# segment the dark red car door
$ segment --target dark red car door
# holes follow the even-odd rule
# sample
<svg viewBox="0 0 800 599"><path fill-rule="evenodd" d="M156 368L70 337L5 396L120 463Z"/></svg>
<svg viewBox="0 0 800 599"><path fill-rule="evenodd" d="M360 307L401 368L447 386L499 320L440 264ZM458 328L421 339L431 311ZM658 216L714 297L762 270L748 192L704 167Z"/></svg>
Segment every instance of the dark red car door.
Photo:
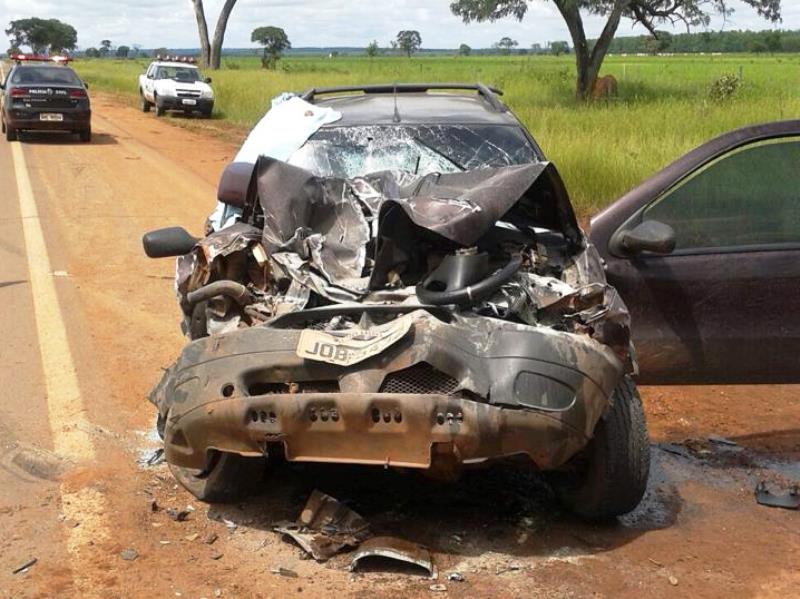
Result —
<svg viewBox="0 0 800 599"><path fill-rule="evenodd" d="M800 120L741 129L713 140L674 163L592 219L591 239L605 259L609 282L616 287L630 309L641 383L673 383L800 382Z"/></svg>

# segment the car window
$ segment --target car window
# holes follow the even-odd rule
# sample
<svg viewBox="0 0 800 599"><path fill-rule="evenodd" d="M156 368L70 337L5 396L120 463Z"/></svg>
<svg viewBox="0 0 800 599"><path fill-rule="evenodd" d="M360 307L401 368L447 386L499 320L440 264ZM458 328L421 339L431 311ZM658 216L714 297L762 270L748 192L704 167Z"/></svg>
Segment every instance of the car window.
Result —
<svg viewBox="0 0 800 599"><path fill-rule="evenodd" d="M14 70L11 80L12 84L54 85L81 85L81 81L71 69L63 67L19 67Z"/></svg>
<svg viewBox="0 0 800 599"><path fill-rule="evenodd" d="M354 177L384 170L399 170L422 175L434 172L447 173L485 167L496 167L537 162L535 151L520 128L510 126L412 125L406 126L359 126L322 128L291 157L289 163L308 169L319 176Z"/></svg>
<svg viewBox="0 0 800 599"><path fill-rule="evenodd" d="M783 138L748 145L730 152L698 170L649 206L644 212L644 219L660 221L673 227L676 234L676 251L685 250L758 246L800 243L800 138Z"/></svg>
<svg viewBox="0 0 800 599"><path fill-rule="evenodd" d="M191 82L199 81L199 72L197 68L169 66L158 67L156 79L173 79L178 81Z"/></svg>

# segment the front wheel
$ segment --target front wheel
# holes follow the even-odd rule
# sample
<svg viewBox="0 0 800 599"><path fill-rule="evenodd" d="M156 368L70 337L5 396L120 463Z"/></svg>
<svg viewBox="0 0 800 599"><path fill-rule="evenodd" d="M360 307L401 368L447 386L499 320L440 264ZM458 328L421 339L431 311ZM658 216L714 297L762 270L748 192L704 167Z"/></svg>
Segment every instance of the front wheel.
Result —
<svg viewBox="0 0 800 599"><path fill-rule="evenodd" d="M17 140L17 132L14 128L9 125L5 125L5 136L7 141L11 142Z"/></svg>
<svg viewBox="0 0 800 599"><path fill-rule="evenodd" d="M626 375L616 387L611 398L611 404L596 426L593 438L584 450L568 464L569 471L553 473L551 480L556 493L564 505L579 516L591 520L608 520L633 510L640 502L645 492L649 473L650 457L649 441L641 399L634 382Z"/></svg>
<svg viewBox="0 0 800 599"><path fill-rule="evenodd" d="M87 129L79 132L79 138L81 142L86 143L90 143L92 138L92 134L91 129Z"/></svg>
<svg viewBox="0 0 800 599"><path fill-rule="evenodd" d="M146 113L150 112L150 110L152 106L152 104L147 100L142 92L140 92L140 107L142 112Z"/></svg>
<svg viewBox="0 0 800 599"><path fill-rule="evenodd" d="M252 493L263 478L266 466L266 460L261 458L249 458L231 453L215 451L210 453L207 466L203 471L176 466L169 464L169 468L178 482L200 501L211 503L228 503L236 501Z"/></svg>
<svg viewBox="0 0 800 599"><path fill-rule="evenodd" d="M156 116L159 117L163 117L166 112L166 110L163 104L159 102L158 97L154 95L155 111Z"/></svg>

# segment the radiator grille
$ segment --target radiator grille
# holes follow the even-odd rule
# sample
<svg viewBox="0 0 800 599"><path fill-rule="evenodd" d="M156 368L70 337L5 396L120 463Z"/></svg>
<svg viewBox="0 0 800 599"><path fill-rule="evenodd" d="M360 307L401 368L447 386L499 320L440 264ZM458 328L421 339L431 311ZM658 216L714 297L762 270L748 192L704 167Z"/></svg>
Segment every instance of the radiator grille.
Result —
<svg viewBox="0 0 800 599"><path fill-rule="evenodd" d="M425 394L439 394L450 395L456 392L460 383L454 378L426 363L422 362L403 370L392 373L386 376L380 388L380 393Z"/></svg>

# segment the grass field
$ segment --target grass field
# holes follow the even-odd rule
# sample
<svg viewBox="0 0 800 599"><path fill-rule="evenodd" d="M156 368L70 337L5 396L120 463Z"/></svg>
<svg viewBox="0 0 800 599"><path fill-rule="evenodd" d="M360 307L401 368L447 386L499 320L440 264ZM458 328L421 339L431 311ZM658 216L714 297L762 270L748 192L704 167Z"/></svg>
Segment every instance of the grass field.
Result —
<svg viewBox="0 0 800 599"><path fill-rule="evenodd" d="M571 57L432 57L418 58L386 57L290 58L282 60L277 71L264 71L256 58L225 59L223 70L210 73L217 96L215 117L248 128L263 115L271 98L283 91L300 91L313 86L384 82L441 81L480 81L505 89L504 99L526 125L561 172L579 212L584 215L598 210L653 172L714 135L742 125L787 118L800 118L800 55L765 56L729 55L721 56L609 57L602 72L614 74L620 84L618 99L587 106L573 100L574 65ZM137 76L149 61L88 60L75 62L75 67L93 88L137 97ZM742 74L744 84L734 96L722 102L711 101L707 92L712 82L725 74Z"/></svg>

